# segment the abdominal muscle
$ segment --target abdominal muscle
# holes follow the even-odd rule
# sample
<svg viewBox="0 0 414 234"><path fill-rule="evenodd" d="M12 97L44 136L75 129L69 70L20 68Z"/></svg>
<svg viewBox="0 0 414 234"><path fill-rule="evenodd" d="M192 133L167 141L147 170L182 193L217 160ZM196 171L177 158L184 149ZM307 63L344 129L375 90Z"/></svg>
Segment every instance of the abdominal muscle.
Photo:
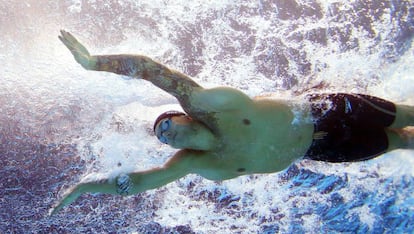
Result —
<svg viewBox="0 0 414 234"><path fill-rule="evenodd" d="M218 136L218 142L221 142L220 146L210 151L205 152L205 157L200 157L198 160L199 165L197 173L209 179L220 180L233 178L244 174L261 173L271 173L283 170L290 166L291 163L305 155L312 142L314 127L312 123L304 118L298 117L298 112L294 110L290 104L282 101L255 100L253 105L242 108L235 112L228 113L224 111L216 115L218 122L218 129L222 130ZM301 110L306 114L306 108Z"/></svg>
<svg viewBox="0 0 414 234"><path fill-rule="evenodd" d="M291 163L305 155L312 142L314 127L313 123L305 117L308 112L305 105L300 108L292 108L291 103L287 103L282 101L271 102L265 101L256 101L258 118L257 125L253 125L256 121L252 118L252 131L250 134L250 140L246 141L244 147L236 147L242 152L247 152L246 157L254 173L261 173L281 171L287 168Z"/></svg>
<svg viewBox="0 0 414 234"><path fill-rule="evenodd" d="M299 132L294 131L289 134L283 134L284 139L281 139L273 144L268 141L261 142L259 139L255 142L239 148L240 152L244 152L242 157L244 160L239 159L239 163L246 163L246 172L255 173L268 173L282 171L291 165L294 161L303 157L311 145L312 141L313 126L304 126Z"/></svg>
<svg viewBox="0 0 414 234"><path fill-rule="evenodd" d="M281 171L290 166L292 162L304 156L312 142L313 129L313 125L309 124L294 125L285 126L284 129L272 128L262 131L264 129L258 129L246 139L245 137L240 137L241 134L232 137L226 136L222 140L228 142L220 147L212 151L206 153L205 157L200 158L200 170L197 172L204 177L214 180L221 180L233 178L241 175L257 173L271 173Z"/></svg>
<svg viewBox="0 0 414 234"><path fill-rule="evenodd" d="M242 175L260 173L273 173L281 171L287 168L296 160L304 156L310 145L310 142L304 141L291 145L281 145L275 146L261 143L260 141L242 145L238 145L231 149L230 148L223 151L208 152L205 156L200 158L198 170L194 171L198 174L210 180L222 180L231 179Z"/></svg>

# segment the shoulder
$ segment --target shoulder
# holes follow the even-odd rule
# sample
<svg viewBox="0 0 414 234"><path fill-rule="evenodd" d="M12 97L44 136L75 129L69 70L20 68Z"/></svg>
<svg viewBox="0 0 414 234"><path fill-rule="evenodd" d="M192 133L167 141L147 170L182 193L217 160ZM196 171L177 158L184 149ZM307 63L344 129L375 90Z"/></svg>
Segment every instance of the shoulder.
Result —
<svg viewBox="0 0 414 234"><path fill-rule="evenodd" d="M201 91L194 93L192 101L192 104L197 106L207 111L212 112L238 108L242 108L246 105L252 103L252 99L241 91L233 88L227 87L218 87L216 88L199 90Z"/></svg>

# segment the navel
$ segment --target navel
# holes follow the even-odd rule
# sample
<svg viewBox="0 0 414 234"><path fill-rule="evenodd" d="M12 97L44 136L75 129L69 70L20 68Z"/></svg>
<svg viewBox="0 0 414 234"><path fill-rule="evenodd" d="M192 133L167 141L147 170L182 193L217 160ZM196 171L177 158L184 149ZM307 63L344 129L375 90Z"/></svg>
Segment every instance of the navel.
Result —
<svg viewBox="0 0 414 234"><path fill-rule="evenodd" d="M243 124L248 125L252 124L250 123L252 122L248 119L243 119Z"/></svg>

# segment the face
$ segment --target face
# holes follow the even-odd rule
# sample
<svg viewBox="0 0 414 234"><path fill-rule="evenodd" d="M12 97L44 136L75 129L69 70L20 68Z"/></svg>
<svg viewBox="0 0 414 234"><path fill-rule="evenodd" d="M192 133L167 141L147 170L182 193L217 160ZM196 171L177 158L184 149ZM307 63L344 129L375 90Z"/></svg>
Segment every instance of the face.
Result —
<svg viewBox="0 0 414 234"><path fill-rule="evenodd" d="M174 147L178 147L183 144L186 138L191 137L189 130L191 130L190 124L192 120L186 116L173 116L173 117L162 119L155 128L155 133L157 137L162 143L170 145Z"/></svg>

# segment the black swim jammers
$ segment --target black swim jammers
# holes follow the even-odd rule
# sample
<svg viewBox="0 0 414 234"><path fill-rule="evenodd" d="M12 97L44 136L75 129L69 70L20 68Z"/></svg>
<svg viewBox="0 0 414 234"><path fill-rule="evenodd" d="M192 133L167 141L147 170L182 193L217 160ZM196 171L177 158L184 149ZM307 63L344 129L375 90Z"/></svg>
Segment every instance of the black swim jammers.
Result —
<svg viewBox="0 0 414 234"><path fill-rule="evenodd" d="M315 126L313 143L304 157L314 160L333 162L343 162L367 160L375 157L385 152L388 147L388 138L384 128L391 126L395 118L396 108L394 104L388 101L378 98L366 95L358 94L340 94L313 94L308 96L308 99L311 104L311 110Z"/></svg>

